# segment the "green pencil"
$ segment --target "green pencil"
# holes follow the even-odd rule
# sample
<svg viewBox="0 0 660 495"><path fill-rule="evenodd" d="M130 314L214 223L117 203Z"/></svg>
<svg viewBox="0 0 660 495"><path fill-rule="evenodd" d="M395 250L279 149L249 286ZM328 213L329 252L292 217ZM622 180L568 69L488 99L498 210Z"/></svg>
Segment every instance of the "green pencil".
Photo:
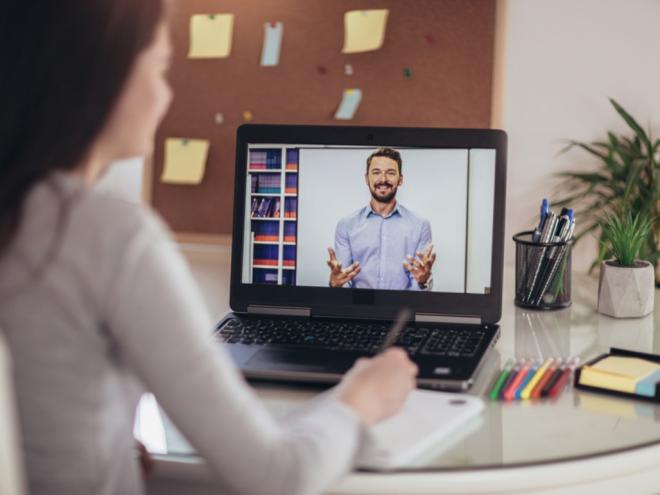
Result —
<svg viewBox="0 0 660 495"><path fill-rule="evenodd" d="M490 399L494 401L498 400L500 392L510 373L514 363L514 359L510 358L506 363L502 371L496 381L489 395Z"/></svg>

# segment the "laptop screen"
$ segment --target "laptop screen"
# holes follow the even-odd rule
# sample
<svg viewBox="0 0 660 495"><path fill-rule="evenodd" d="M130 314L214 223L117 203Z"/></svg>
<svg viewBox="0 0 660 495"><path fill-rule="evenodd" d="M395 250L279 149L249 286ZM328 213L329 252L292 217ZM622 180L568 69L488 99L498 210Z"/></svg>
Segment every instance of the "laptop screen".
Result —
<svg viewBox="0 0 660 495"><path fill-rule="evenodd" d="M423 291L454 293L489 294L491 290L496 149L483 148L457 149L320 145L248 144L241 281L245 284L268 284L285 286Z"/></svg>

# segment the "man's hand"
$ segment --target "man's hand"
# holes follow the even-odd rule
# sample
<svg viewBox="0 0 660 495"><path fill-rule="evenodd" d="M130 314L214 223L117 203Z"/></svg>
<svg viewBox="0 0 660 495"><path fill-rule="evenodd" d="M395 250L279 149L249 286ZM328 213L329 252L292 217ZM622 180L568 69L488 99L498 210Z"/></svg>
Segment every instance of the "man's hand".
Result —
<svg viewBox="0 0 660 495"><path fill-rule="evenodd" d="M329 259L327 263L331 271L330 274L330 283L331 287L340 287L349 282L360 272L361 268L359 262L355 262L344 269L342 269L342 265L336 258L336 253L332 248L328 247Z"/></svg>
<svg viewBox="0 0 660 495"><path fill-rule="evenodd" d="M406 259L403 263L405 269L410 272L418 283L423 286L427 283L431 275L432 267L436 259L436 254L433 250L433 245L429 244L422 252L416 252L416 257L414 258L407 254Z"/></svg>

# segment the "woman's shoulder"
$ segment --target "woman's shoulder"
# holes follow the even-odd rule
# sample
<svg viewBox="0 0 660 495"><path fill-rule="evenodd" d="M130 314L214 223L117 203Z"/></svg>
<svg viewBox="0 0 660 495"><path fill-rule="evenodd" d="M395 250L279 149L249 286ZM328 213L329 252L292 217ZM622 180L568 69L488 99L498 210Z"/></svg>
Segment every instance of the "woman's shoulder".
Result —
<svg viewBox="0 0 660 495"><path fill-rule="evenodd" d="M50 197L45 201L52 201L58 217L68 234L68 238L77 242L90 242L110 247L124 244L137 235L146 235L158 237L169 237L169 231L158 215L147 205L131 200L111 189L102 188L97 185L89 186L76 177L61 176L53 179L45 196Z"/></svg>

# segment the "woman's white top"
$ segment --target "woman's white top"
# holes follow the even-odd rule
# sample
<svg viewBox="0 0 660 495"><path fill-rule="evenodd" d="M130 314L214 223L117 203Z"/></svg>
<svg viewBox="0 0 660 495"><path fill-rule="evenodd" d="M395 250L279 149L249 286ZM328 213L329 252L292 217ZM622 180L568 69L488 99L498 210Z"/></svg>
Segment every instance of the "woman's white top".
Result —
<svg viewBox="0 0 660 495"><path fill-rule="evenodd" d="M134 494L144 492L132 434L137 402L144 389L154 393L161 406L217 475L220 493L269 494L304 494L320 492L351 468L361 433L361 424L354 412L331 396L289 422L276 421L270 416L233 365L228 354L212 335L213 324L187 265L162 222L150 210L84 184L78 176L58 172L33 188L26 202L17 236L0 260L0 327L5 333L13 359L15 384L29 487L32 494Z"/></svg>

